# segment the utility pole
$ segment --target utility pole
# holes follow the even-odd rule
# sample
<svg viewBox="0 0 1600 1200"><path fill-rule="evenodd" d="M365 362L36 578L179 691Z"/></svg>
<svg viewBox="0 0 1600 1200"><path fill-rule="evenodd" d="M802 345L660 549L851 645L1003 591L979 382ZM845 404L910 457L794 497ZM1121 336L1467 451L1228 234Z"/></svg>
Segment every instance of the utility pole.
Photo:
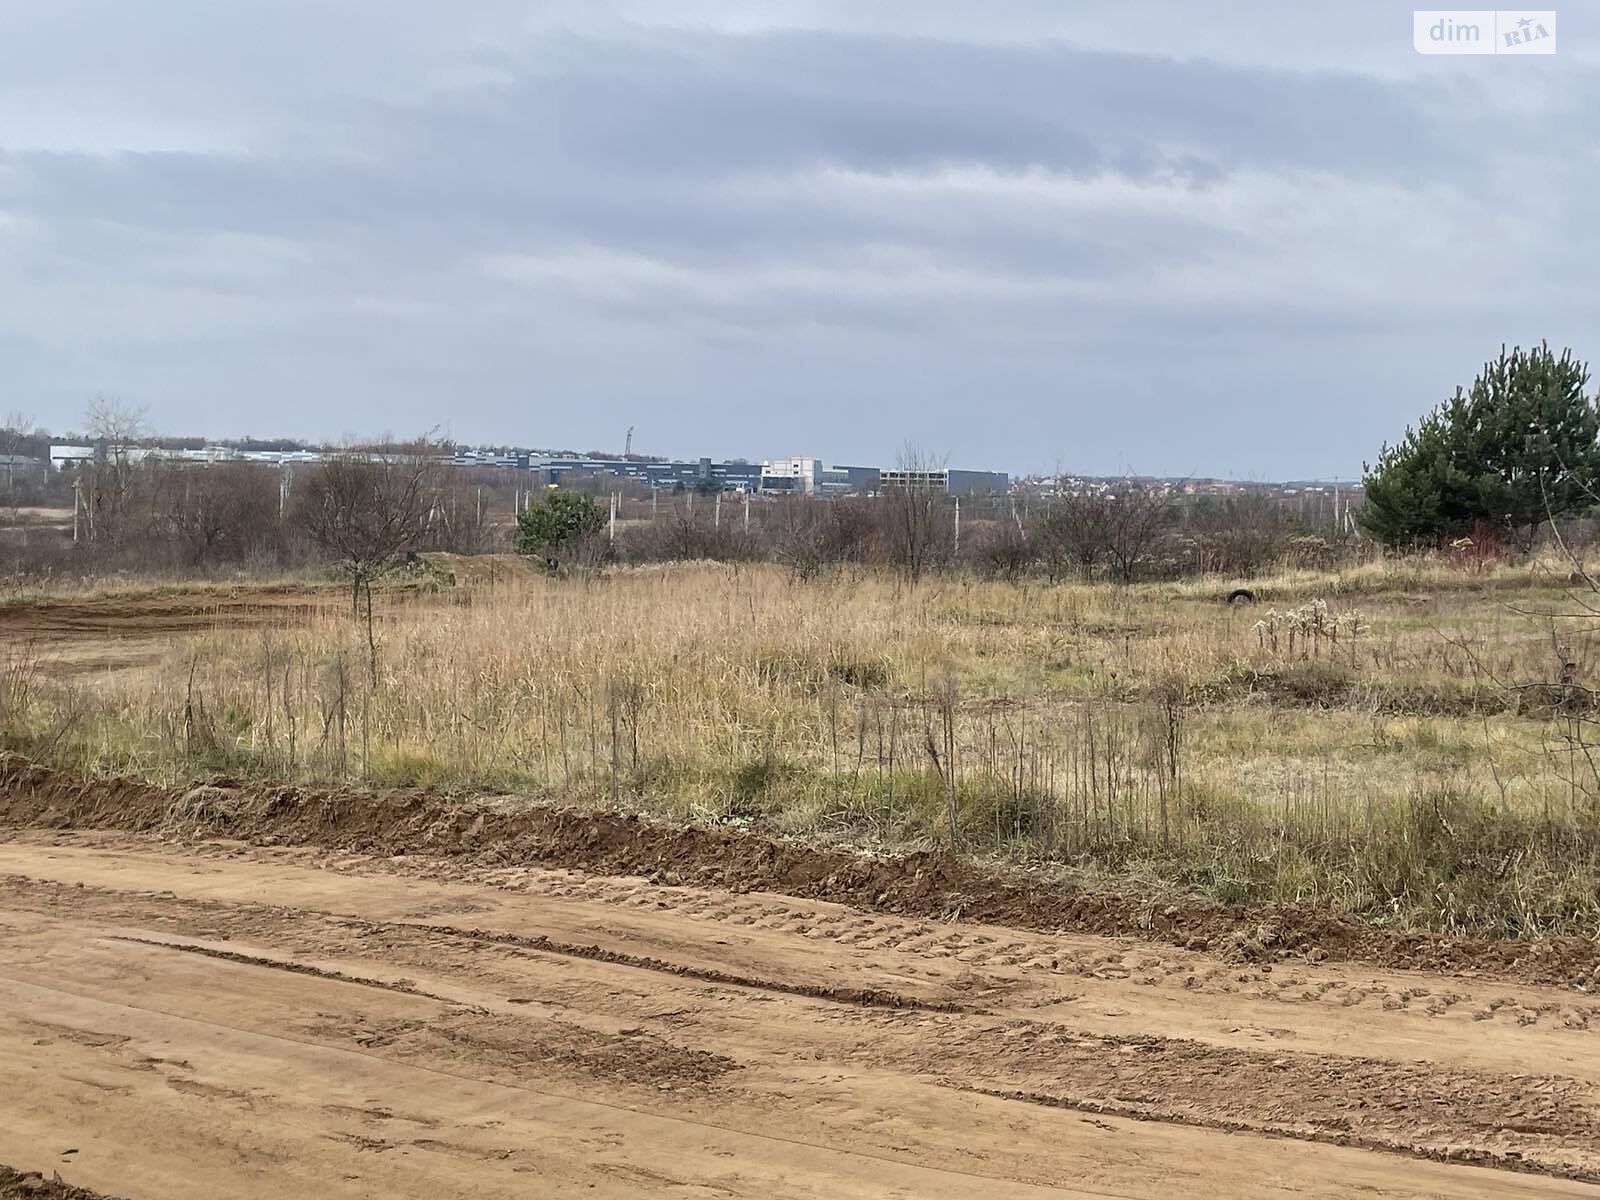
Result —
<svg viewBox="0 0 1600 1200"><path fill-rule="evenodd" d="M743 530L748 535L750 522L750 495L747 489L743 494Z"/></svg>
<svg viewBox="0 0 1600 1200"><path fill-rule="evenodd" d="M73 484L74 502L73 525L73 540L75 544L79 541L80 534L81 488L81 478L75 478Z"/></svg>
<svg viewBox="0 0 1600 1200"><path fill-rule="evenodd" d="M720 511L722 498L722 494L719 490L715 495L714 504L714 529L720 529Z"/></svg>
<svg viewBox="0 0 1600 1200"><path fill-rule="evenodd" d="M609 541L614 543L615 539L618 503L618 493L612 493L610 497L610 508L608 538Z"/></svg>
<svg viewBox="0 0 1600 1200"><path fill-rule="evenodd" d="M960 496L954 497L954 550L959 555L960 545L961 519L960 508Z"/></svg>

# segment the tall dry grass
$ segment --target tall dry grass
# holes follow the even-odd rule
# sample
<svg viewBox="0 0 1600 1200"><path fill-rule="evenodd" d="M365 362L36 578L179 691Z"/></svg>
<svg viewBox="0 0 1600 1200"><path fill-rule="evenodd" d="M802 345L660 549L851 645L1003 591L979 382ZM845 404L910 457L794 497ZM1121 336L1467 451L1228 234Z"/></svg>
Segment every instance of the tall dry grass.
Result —
<svg viewBox="0 0 1600 1200"><path fill-rule="evenodd" d="M377 678L368 679L364 633L332 595L310 618L250 632L223 626L178 646L160 671L104 679L93 691L49 685L37 666L14 665L3 718L9 742L85 771L128 770L173 781L208 772L467 790L508 790L875 844L945 844L1239 899L1329 904L1374 918L1481 931L1596 930L1597 790L1560 746L1560 715L1505 684L1537 669L1549 633L1515 609L1559 596L1549 579L1522 568L1472 576L1436 565L1399 569L1378 564L1345 576L1283 575L1263 582L1261 606L1226 608L1217 581L1122 588L934 579L913 590L887 575L843 575L799 583L773 567L683 566L560 580L520 568L473 573L442 595L391 596L381 615ZM1271 637L1266 614L1322 598L1349 621L1331 632ZM1562 636L1588 659L1587 631L1570 620Z"/></svg>

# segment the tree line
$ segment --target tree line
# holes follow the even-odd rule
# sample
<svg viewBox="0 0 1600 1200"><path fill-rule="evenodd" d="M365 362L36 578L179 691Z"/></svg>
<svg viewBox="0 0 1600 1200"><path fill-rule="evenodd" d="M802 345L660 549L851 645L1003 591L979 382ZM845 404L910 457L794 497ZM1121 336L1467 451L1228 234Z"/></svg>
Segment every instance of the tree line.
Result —
<svg viewBox="0 0 1600 1200"><path fill-rule="evenodd" d="M585 493L556 488L535 499L519 517L516 550L553 570L585 569L605 564L695 560L779 563L800 580L849 569L890 569L915 583L934 573L956 569L992 578L1103 579L1121 583L1199 573L1250 574L1278 562L1328 566L1343 550L1337 540L1305 528L1288 508L1267 497L1180 499L1173 491L1130 484L1098 490L1065 491L1024 506L1005 496L963 502L927 489L890 488L877 495L827 499L787 498L759 504L760 519L747 526L739 514L717 519L707 503L676 505L664 517L619 520L613 538L608 509Z"/></svg>
<svg viewBox="0 0 1600 1200"><path fill-rule="evenodd" d="M957 568L995 577L1102 578L1120 582L1195 573L1247 576L1275 563L1329 565L1350 548L1338 531L1307 529L1286 507L1263 495L1185 500L1160 485L1064 489L1019 511L1013 497L967 507L929 488L892 488L872 497L767 499L724 518L721 498L688 496L643 520L637 508L614 515L580 492L505 484L515 473L464 471L441 463L442 445L430 439L357 447L291 469L237 462L202 464L153 454L141 411L98 400L88 413L89 435L102 450L95 461L69 471L7 478L6 504L71 504L72 530L34 534L18 519L4 530L13 573L162 569L175 572L333 564L344 571L356 599L404 555L432 550L466 553L513 549L557 570L621 563L700 559L779 562L800 578L847 567L888 567L916 582L931 572ZM1587 513L1600 503L1600 399L1590 394L1587 364L1541 345L1503 350L1473 380L1420 419L1364 469L1365 500L1355 512L1362 531L1389 549L1532 544L1541 526ZM5 421L5 448L30 451L39 437L14 418Z"/></svg>

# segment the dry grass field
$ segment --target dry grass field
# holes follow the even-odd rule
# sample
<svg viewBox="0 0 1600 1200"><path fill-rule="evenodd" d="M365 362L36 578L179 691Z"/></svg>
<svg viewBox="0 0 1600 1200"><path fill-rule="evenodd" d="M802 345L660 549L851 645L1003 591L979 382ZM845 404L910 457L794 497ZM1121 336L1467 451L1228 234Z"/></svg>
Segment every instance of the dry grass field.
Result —
<svg viewBox="0 0 1600 1200"><path fill-rule="evenodd" d="M799 583L777 568L700 565L622 570L591 578L549 578L510 558L441 560L381 595L373 648L340 589L226 589L17 600L0 610L6 653L0 708L11 748L90 775L125 772L172 784L204 775L421 786L454 794L512 792L870 846L945 846L1154 892L1189 889L1221 900L1324 905L1381 923L1503 935L1596 931L1600 785L1586 748L1596 630L1555 563L1473 569L1427 561L1373 562L1335 574L1285 573L1256 581L1258 604L1224 605L1229 580L1117 586L932 579L912 590L891 576L851 574Z"/></svg>
<svg viewBox="0 0 1600 1200"><path fill-rule="evenodd" d="M1553 564L1467 570L1419 560L1258 579L1259 604L1227 607L1225 579L1116 587L850 574L799 582L774 567L677 566L554 579L509 558L431 559L379 588L371 634L335 581L79 585L6 598L1 614L0 808L0 1195L204 1199L218 1194L434 1197L760 1195L806 1200L883 1196L1592 1196L1600 1194L1600 1029L1591 622Z"/></svg>

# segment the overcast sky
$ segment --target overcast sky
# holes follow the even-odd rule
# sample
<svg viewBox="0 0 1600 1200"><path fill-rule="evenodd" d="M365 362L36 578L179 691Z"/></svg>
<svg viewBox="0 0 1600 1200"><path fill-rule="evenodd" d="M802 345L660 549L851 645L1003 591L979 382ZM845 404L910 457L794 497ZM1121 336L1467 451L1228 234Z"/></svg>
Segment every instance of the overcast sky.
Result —
<svg viewBox="0 0 1600 1200"><path fill-rule="evenodd" d="M164 433L318 437L441 429L462 441L618 449L631 423L637 450L679 456L817 455L836 462L885 463L909 439L963 467L1344 478L1506 342L1552 341L1600 361L1600 16L1591 4L1561 10L1555 57L1421 57L1411 47L1411 7L1386 2L959 0L682 0L503 3L498 0L0 0L0 405L64 431L97 392L145 405Z"/></svg>

